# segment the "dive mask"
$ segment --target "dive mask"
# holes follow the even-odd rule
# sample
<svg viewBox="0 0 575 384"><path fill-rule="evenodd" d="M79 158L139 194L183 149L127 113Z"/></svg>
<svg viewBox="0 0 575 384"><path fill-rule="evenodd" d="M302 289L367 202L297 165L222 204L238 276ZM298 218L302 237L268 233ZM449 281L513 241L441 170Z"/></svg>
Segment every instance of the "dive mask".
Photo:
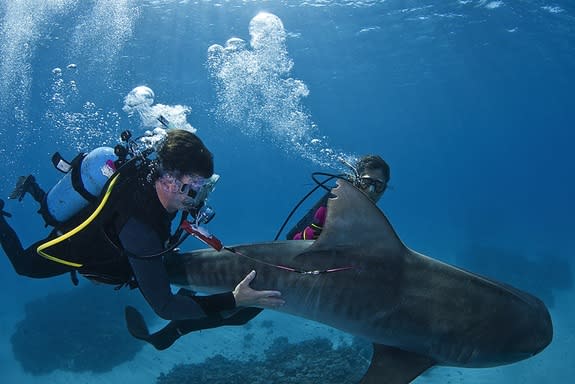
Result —
<svg viewBox="0 0 575 384"><path fill-rule="evenodd" d="M369 191L371 193L383 193L387 188L387 181L386 181L366 175L361 176L356 167L355 167L343 158L339 158L340 162L349 168L352 172L347 174L348 181L349 181L357 187L365 191Z"/></svg>
<svg viewBox="0 0 575 384"><path fill-rule="evenodd" d="M370 192L371 193L383 193L387 186L387 182L380 179L369 177L371 176L361 176L358 180L358 186L362 189Z"/></svg>
<svg viewBox="0 0 575 384"><path fill-rule="evenodd" d="M190 183L184 184L180 182L179 192L187 195L183 202L186 209L192 213L197 212L203 207L208 196L215 188L215 186L220 177L218 174L213 174L211 177L206 179L202 178L193 179Z"/></svg>

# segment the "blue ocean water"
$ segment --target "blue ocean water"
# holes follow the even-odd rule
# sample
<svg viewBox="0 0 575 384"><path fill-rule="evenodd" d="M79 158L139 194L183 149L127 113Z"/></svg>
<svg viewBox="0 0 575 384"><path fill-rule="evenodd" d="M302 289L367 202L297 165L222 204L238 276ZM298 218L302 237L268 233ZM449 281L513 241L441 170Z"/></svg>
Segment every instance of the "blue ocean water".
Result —
<svg viewBox="0 0 575 384"><path fill-rule="evenodd" d="M57 150L68 157L101 145L114 145L125 128L139 134L153 127L153 118L160 112L179 124L193 126L215 155L216 170L222 177L210 200L218 212L209 229L228 244L271 240L293 206L312 186L311 171L342 171L338 157L353 158L369 153L381 154L390 164L392 187L379 204L407 246L438 259L505 281L542 297L550 307L555 324L555 342L540 355L513 367L481 371L445 368L427 374L420 382L505 382L568 382L575 363L564 351L574 346L572 287L575 222L575 163L573 156L575 109L572 93L575 85L575 8L569 1L497 1L475 0L443 1L362 1L326 0L304 1L2 0L0 4L0 131L0 197L8 196L18 175L33 173L47 189L60 177L50 164L50 156ZM0 312L3 339L9 340L14 328L14 313L22 313L24 304L48 293L72 290L68 277L37 282L17 276L5 258L0 259L3 308ZM6 203L24 245L47 233L30 200ZM126 108L126 98L136 86L147 86L155 92L153 103L143 110ZM15 364L8 345L1 364ZM162 371L151 369L149 383ZM201 247L189 240L186 247Z"/></svg>

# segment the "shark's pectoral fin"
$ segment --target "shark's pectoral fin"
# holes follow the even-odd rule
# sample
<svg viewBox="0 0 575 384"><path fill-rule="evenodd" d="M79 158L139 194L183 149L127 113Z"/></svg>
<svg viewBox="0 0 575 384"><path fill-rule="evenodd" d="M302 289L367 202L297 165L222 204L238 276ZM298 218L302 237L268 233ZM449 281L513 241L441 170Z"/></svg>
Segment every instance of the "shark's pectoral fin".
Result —
<svg viewBox="0 0 575 384"><path fill-rule="evenodd" d="M359 384L404 384L409 383L430 367L435 366L435 361L425 356L391 347L379 344L373 344L374 350L372 360L369 368Z"/></svg>

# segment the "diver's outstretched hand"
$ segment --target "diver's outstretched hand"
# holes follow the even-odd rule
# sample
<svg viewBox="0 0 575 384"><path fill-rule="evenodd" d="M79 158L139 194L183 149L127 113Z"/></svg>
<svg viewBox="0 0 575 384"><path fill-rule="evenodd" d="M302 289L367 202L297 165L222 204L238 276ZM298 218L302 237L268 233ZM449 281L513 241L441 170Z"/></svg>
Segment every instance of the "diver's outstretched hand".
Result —
<svg viewBox="0 0 575 384"><path fill-rule="evenodd" d="M272 290L257 291L251 288L250 284L256 276L256 271L251 271L234 289L233 293L237 306L251 307L255 307L273 309L277 308L285 304L285 301L281 297L281 292Z"/></svg>

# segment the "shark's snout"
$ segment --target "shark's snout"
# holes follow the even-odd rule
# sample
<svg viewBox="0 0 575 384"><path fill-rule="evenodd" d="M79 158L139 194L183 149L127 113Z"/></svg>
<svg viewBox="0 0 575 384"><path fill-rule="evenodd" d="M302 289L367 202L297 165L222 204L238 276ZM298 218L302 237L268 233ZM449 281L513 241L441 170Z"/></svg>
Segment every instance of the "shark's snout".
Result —
<svg viewBox="0 0 575 384"><path fill-rule="evenodd" d="M551 343L553 336L553 327L551 317L547 308L544 303L535 297L531 297L528 308L525 308L522 314L517 320L514 331L509 336L507 347L508 355L511 361L519 361L533 356L537 354L547 347Z"/></svg>
<svg viewBox="0 0 575 384"><path fill-rule="evenodd" d="M528 351L533 355L537 354L547 347L551 343L553 336L553 327L551 317L548 310L542 302L540 302L540 306L535 311L533 325L531 342L526 346Z"/></svg>
<svg viewBox="0 0 575 384"><path fill-rule="evenodd" d="M527 293L515 290L508 287L506 291L512 294L511 300L506 300L494 309L492 320L481 323L479 335L471 334L474 340L479 340L478 344L469 342L477 347L466 362L455 361L461 365L471 367L488 367L512 363L530 358L543 350L551 343L553 336L553 327L551 317L547 308L542 301Z"/></svg>

